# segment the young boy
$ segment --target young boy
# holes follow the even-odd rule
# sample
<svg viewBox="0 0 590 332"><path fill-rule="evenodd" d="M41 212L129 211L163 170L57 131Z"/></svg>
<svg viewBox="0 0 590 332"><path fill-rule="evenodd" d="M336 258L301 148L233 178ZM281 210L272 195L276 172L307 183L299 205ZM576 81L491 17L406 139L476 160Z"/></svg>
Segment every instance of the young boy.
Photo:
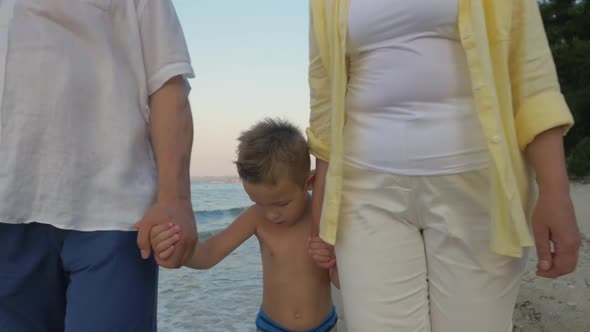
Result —
<svg viewBox="0 0 590 332"><path fill-rule="evenodd" d="M215 265L254 234L259 240L263 271L263 302L256 321L257 329L264 332L285 331L335 331L337 316L331 300L330 276L336 275L317 265L308 253L307 242L312 228L309 191L312 187L313 175L310 171L310 159L306 140L298 129L288 122L266 119L241 134L237 151L237 169L245 190L255 204L242 213L233 223L220 233L206 241L200 241L195 245L192 256L186 266L195 269L208 269ZM174 251L174 244L180 237L177 226L170 224L152 228L151 239L155 254L164 259Z"/></svg>

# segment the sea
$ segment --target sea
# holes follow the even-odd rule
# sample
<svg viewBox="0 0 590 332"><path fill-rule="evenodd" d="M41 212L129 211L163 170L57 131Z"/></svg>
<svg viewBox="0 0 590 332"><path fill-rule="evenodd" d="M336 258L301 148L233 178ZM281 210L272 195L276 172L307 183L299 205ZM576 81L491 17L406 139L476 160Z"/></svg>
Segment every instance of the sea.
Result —
<svg viewBox="0 0 590 332"><path fill-rule="evenodd" d="M206 332L255 331L255 318L261 304L262 288L262 273L258 242L254 236L210 270L195 270L184 268L171 270L160 268L159 277L158 312L158 330L164 332L189 332L202 331ZM208 238L225 228L246 208L252 204L243 189L240 183L203 183L193 182L191 186L192 201L200 239Z"/></svg>

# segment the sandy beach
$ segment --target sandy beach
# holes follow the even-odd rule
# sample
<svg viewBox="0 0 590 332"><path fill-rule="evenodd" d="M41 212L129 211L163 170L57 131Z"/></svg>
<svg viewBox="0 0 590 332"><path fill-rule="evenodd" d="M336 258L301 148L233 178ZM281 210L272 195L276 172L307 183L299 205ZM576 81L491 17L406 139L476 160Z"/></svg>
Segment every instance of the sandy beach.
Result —
<svg viewBox="0 0 590 332"><path fill-rule="evenodd" d="M536 257L534 254L530 257L527 271L523 277L520 292L514 313L514 332L590 332L590 184L572 183L571 188L572 198L574 202L578 222L584 237L578 266L575 272L567 276L556 279L545 279L536 277L535 272ZM346 331L345 321L341 321L338 331ZM335 300L338 304L339 299L337 291L334 290Z"/></svg>
<svg viewBox="0 0 590 332"><path fill-rule="evenodd" d="M257 242L253 237L213 269L200 271L185 268L177 270L161 269L158 313L160 330L178 332L201 332L252 331L255 316L258 311L262 294L262 274ZM577 271L570 275L554 280L535 277L535 256L529 259L529 268L523 277L518 301L514 313L514 332L590 332L590 184L573 183L571 189L579 225L585 237ZM203 184L192 186L198 209L215 211L199 215L200 231L214 233L227 225L234 216L230 212L237 202L239 206L248 200L241 187L229 185L225 186ZM345 332L345 316L338 329ZM339 305L339 294L335 290L334 295L337 307Z"/></svg>

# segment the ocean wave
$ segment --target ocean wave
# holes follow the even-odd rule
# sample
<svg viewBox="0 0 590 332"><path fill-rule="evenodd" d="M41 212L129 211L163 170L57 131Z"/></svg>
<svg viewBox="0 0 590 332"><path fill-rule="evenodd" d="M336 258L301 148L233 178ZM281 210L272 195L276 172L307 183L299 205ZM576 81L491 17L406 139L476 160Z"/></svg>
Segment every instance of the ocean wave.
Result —
<svg viewBox="0 0 590 332"><path fill-rule="evenodd" d="M214 229L203 231L199 229L198 232L199 241L204 240L206 240L223 231L223 228L218 228L220 229Z"/></svg>
<svg viewBox="0 0 590 332"><path fill-rule="evenodd" d="M246 209L249 207L238 207L236 208L218 210L198 211L194 211L194 213L198 223L202 222L206 223L206 222L222 220L223 219L234 219Z"/></svg>

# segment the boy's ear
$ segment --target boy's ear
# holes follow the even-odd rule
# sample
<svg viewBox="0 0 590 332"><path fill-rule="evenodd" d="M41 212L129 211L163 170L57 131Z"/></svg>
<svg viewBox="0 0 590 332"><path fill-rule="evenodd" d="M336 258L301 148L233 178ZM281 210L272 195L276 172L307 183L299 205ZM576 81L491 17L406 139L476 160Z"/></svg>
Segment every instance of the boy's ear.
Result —
<svg viewBox="0 0 590 332"><path fill-rule="evenodd" d="M315 169L308 174L308 175L305 182L305 189L308 190L312 190L315 179L315 174L316 176Z"/></svg>

